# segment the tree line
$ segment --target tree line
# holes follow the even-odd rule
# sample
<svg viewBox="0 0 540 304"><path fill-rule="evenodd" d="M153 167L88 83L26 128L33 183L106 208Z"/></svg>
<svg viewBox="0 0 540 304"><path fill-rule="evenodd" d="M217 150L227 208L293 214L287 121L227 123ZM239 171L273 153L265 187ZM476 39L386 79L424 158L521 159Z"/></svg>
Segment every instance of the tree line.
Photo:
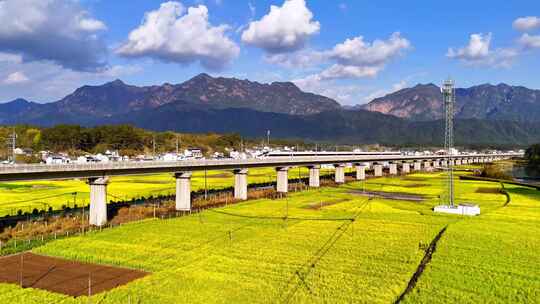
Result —
<svg viewBox="0 0 540 304"><path fill-rule="evenodd" d="M534 177L540 177L540 142L539 144L535 144L530 146L526 151L525 154L525 158L527 162L526 171L529 176Z"/></svg>
<svg viewBox="0 0 540 304"><path fill-rule="evenodd" d="M84 127L77 125L58 125L53 127L45 128L27 125L18 125L14 126L0 126L0 143L5 143L2 157L5 158L10 152L9 138L14 132L17 136L17 147L31 149L35 152L44 150L56 152L66 152L72 155L81 155L87 153L102 153L108 150L118 150L120 154L129 156L153 153L155 148L156 153L176 151L177 145L180 151L187 148L194 147L202 149L204 153L224 152L226 147L238 150L256 145L265 144L265 139L243 138L239 133L221 134L212 133L198 134L180 133L171 131L157 132L135 127L131 125L107 125L92 127ZM274 140L273 145L283 145L298 146L304 150L309 145L300 140Z"/></svg>

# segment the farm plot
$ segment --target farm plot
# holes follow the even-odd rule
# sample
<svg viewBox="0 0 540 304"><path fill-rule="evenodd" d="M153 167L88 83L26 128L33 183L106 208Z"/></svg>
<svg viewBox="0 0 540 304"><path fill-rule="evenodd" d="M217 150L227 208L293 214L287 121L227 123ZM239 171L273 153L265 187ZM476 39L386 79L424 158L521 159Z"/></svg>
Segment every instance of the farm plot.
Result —
<svg viewBox="0 0 540 304"><path fill-rule="evenodd" d="M183 303L392 303L401 295L425 254L425 248L445 226L449 226L425 271L414 289L404 299L408 302L473 302L498 301L488 292L513 295L513 302L534 302L539 281L537 270L527 271L526 265L540 269L532 254L538 251L538 242L529 240L530 236L536 234L540 215L534 207L536 197L518 187L508 188L513 201L505 207L506 196L485 188L500 188L499 184L474 181L464 182L461 194L476 199L487 214L468 219L455 216L431 213L430 208L439 203L435 189L442 178L437 174L414 174L424 181L382 178L291 194L287 198L255 200L170 220L146 220L83 236L56 241L35 249L35 253L85 262L119 266L146 271L152 274L128 284L90 297L68 298L62 295L0 283L0 298L19 303ZM381 198L369 198L349 194L367 187L375 191L392 191L433 197L421 202L392 200ZM463 281L485 287L477 297L468 297L451 283ZM485 268L471 269L466 261L475 261L477 252L481 256L492 254L489 271ZM507 272L495 288L490 283L494 271ZM474 247L467 247L464 238L474 238ZM422 183L430 186L410 187L407 183ZM453 262L450 268L441 263L446 258ZM520 230L515 230L523 221L531 223ZM479 234L465 234L476 228ZM523 254L523 245L531 252ZM494 239L485 239L484 234L491 235ZM515 272L507 271L511 267L517 267ZM510 231L518 231L519 237ZM508 260L510 252L515 256Z"/></svg>
<svg viewBox="0 0 540 304"><path fill-rule="evenodd" d="M89 202L89 188L84 180L60 180L56 181L41 181L0 183L0 216L17 214L19 212L26 213L42 210L57 210L65 206L73 208L75 206L87 206ZM136 199L143 197L166 195L173 195L175 191L175 181L172 174L155 174L153 175L125 176L111 177L108 189L108 200L114 201ZM192 178L192 191L204 189L222 189L233 186L234 179L232 171L195 171ZM271 168L257 168L249 171L248 183L254 183L275 182L275 170ZM308 172L306 168L296 168L289 171L289 178L307 177ZM322 174L329 174L330 170L323 170Z"/></svg>
<svg viewBox="0 0 540 304"><path fill-rule="evenodd" d="M110 291L92 296L92 302L111 303L123 303L129 296L143 303L208 302L262 302L324 302L334 298L336 302L389 302L401 292L423 254L419 244L430 240L445 222L444 218L423 216L416 212L401 210L388 206L385 201L352 196L343 188L325 188L291 195L286 199L251 201L182 218L167 220L148 220L85 236L52 242L34 251L38 253L86 262L121 266L148 271L153 273L141 279ZM13 298L25 303L27 290L12 286L9 290ZM308 206L322 200L336 202L313 210ZM85 297L66 300L62 303L86 303ZM64 297L58 294L58 301ZM27 303L40 303L31 300Z"/></svg>
<svg viewBox="0 0 540 304"><path fill-rule="evenodd" d="M441 240L430 264L423 275L413 293L404 299L406 303L431 303L435 302L460 303L540 303L540 239L540 195L537 190L509 185L505 186L512 199L508 205L481 216L461 221L450 226Z"/></svg>
<svg viewBox="0 0 540 304"><path fill-rule="evenodd" d="M147 275L147 273L123 268L76 262L63 259L56 258L37 255L30 253L23 253L0 258L0 282L7 283L17 284L26 288L37 288L73 296L79 296L92 292L97 293L106 291Z"/></svg>

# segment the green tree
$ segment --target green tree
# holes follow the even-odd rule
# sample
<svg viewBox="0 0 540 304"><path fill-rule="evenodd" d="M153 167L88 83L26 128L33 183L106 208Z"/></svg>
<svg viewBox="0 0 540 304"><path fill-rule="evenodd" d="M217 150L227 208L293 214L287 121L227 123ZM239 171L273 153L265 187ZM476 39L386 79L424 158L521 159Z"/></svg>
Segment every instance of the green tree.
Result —
<svg viewBox="0 0 540 304"><path fill-rule="evenodd" d="M525 158L527 161L526 171L529 176L540 176L540 144L534 144L527 149L525 153Z"/></svg>

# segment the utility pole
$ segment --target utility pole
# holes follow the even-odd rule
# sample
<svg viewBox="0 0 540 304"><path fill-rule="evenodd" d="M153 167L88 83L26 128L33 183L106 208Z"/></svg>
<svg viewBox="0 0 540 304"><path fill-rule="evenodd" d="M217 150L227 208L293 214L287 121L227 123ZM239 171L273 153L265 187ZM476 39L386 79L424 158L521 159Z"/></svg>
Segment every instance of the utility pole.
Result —
<svg viewBox="0 0 540 304"><path fill-rule="evenodd" d="M176 153L178 156L179 152L179 136L177 133L176 138Z"/></svg>
<svg viewBox="0 0 540 304"><path fill-rule="evenodd" d="M156 150L156 137L154 133L152 142L153 144L153 157L155 160Z"/></svg>
<svg viewBox="0 0 540 304"><path fill-rule="evenodd" d="M267 130L267 144L269 148L270 146L270 130Z"/></svg>
<svg viewBox="0 0 540 304"><path fill-rule="evenodd" d="M7 141L8 153L8 161L15 163L15 153L16 145L17 135L15 131L13 131L8 137Z"/></svg>

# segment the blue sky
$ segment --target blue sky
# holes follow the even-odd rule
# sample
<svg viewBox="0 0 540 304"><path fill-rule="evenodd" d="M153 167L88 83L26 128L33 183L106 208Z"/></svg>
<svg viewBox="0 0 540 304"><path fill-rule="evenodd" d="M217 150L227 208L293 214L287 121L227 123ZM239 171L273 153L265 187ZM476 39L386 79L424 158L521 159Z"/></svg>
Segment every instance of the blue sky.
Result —
<svg viewBox="0 0 540 304"><path fill-rule="evenodd" d="M330 96L343 104L360 104L398 89L421 83L439 83L450 75L460 87L500 82L540 89L540 79L536 77L540 62L540 1L454 1L450 7L441 1L333 1L288 0L272 1L217 0L179 1L121 0L0 0L0 18L5 24L0 30L0 101L8 101L18 97L40 102L55 101L85 84L99 84L119 78L129 84L142 85L182 82L202 72L217 76L233 77L263 82L292 81L305 90Z"/></svg>

